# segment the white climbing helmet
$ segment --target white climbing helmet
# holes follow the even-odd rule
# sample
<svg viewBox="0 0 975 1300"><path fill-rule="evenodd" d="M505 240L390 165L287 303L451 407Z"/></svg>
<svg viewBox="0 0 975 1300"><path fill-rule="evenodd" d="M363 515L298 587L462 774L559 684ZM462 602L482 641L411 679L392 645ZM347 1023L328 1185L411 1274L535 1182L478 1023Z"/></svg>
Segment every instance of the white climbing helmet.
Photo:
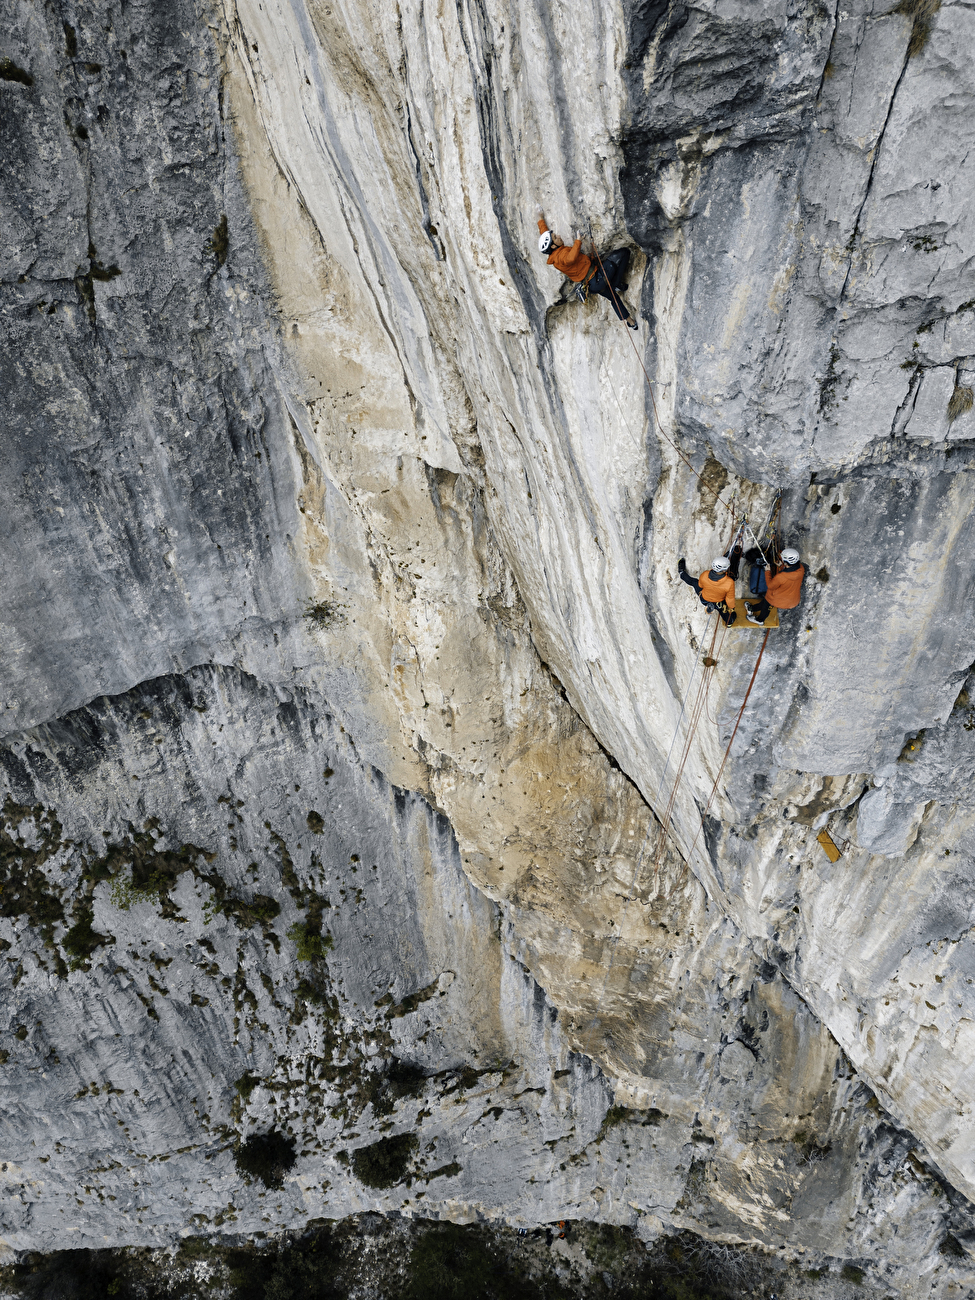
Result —
<svg viewBox="0 0 975 1300"><path fill-rule="evenodd" d="M786 565L790 566L798 564L800 560L800 556L797 550L790 548L786 548L781 553L782 562Z"/></svg>
<svg viewBox="0 0 975 1300"><path fill-rule="evenodd" d="M551 247L552 243L552 235L550 231L546 231L539 237L539 251L543 254L547 253Z"/></svg>
<svg viewBox="0 0 975 1300"><path fill-rule="evenodd" d="M730 561L725 557L721 556L712 560L710 567L710 572L724 573L730 569Z"/></svg>

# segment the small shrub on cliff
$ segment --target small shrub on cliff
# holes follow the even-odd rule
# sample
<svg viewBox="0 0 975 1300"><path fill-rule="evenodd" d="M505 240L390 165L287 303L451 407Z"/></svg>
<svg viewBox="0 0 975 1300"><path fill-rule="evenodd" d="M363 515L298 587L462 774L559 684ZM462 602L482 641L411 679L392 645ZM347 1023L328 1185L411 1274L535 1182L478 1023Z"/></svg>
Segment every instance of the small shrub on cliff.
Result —
<svg viewBox="0 0 975 1300"><path fill-rule="evenodd" d="M260 1180L268 1188L280 1187L285 1175L296 1163L295 1141L276 1130L272 1130L267 1133L253 1135L237 1147L234 1153L234 1159L239 1171L253 1180Z"/></svg>
<svg viewBox="0 0 975 1300"><path fill-rule="evenodd" d="M406 1281L399 1300L546 1300L571 1294L552 1278L529 1277L522 1262L512 1258L504 1244L476 1225L430 1224L414 1244L410 1256Z"/></svg>
<svg viewBox="0 0 975 1300"><path fill-rule="evenodd" d="M273 1272L265 1284L263 1300L334 1300L349 1295L336 1276L341 1257L332 1247L327 1234L319 1233L311 1241L284 1251L274 1260Z"/></svg>
<svg viewBox="0 0 975 1300"><path fill-rule="evenodd" d="M310 962L324 957L325 953L334 946L331 934L316 933L310 924L295 922L287 931L287 937L297 943L297 956L299 961Z"/></svg>
<svg viewBox="0 0 975 1300"><path fill-rule="evenodd" d="M304 618L320 629L325 630L335 625L344 622L343 611L345 607L334 601L323 600L316 602L309 602L303 614Z"/></svg>
<svg viewBox="0 0 975 1300"><path fill-rule="evenodd" d="M970 386L956 385L949 400L947 411L948 423L952 423L962 415L971 411L975 400L975 393Z"/></svg>
<svg viewBox="0 0 975 1300"><path fill-rule="evenodd" d="M942 1240L939 1246L939 1250L941 1254L951 1257L965 1258L965 1250L954 1236L947 1234Z"/></svg>
<svg viewBox="0 0 975 1300"><path fill-rule="evenodd" d="M28 86L33 86L33 78L28 72L17 65L7 57L0 59L0 79L19 83Z"/></svg>
<svg viewBox="0 0 975 1300"><path fill-rule="evenodd" d="M417 1097L421 1095L426 1084L426 1077L421 1069L409 1063L395 1059L387 1072L370 1072L360 1086L360 1092L364 1104L372 1103L375 1116L392 1113L396 1101L408 1097Z"/></svg>
<svg viewBox="0 0 975 1300"><path fill-rule="evenodd" d="M234 1087L243 1104L247 1104L253 1091L262 1082L259 1078L250 1073L244 1073L236 1082Z"/></svg>
<svg viewBox="0 0 975 1300"><path fill-rule="evenodd" d="M248 928L258 925L267 927L280 912L280 904L272 897L258 893L249 901L232 897L225 900L220 910L235 921L241 928Z"/></svg>
<svg viewBox="0 0 975 1300"><path fill-rule="evenodd" d="M913 57L921 53L927 45L933 25L935 15L941 7L941 0L900 0L890 12L901 14L912 19L912 29L908 49L908 56Z"/></svg>
<svg viewBox="0 0 975 1300"><path fill-rule="evenodd" d="M405 1180L412 1154L418 1148L418 1138L412 1134L402 1134L382 1139L366 1147L360 1148L353 1153L352 1164L355 1175L365 1186L382 1189L392 1187Z"/></svg>
<svg viewBox="0 0 975 1300"><path fill-rule="evenodd" d="M35 1300L103 1300L108 1296L115 1300L125 1300L134 1293L128 1277L125 1259L109 1251L90 1251L78 1249L55 1252L49 1255L29 1254L4 1272L2 1280L5 1292L12 1290Z"/></svg>
<svg viewBox="0 0 975 1300"><path fill-rule="evenodd" d="M75 924L67 931L62 940L62 946L71 959L71 969L78 969L89 960L97 947L116 943L114 937L93 931L93 909L82 907L76 914Z"/></svg>
<svg viewBox="0 0 975 1300"><path fill-rule="evenodd" d="M217 263L220 267L225 264L229 248L229 232L227 215L223 214L220 221L213 231L209 241L206 246L206 251L216 257Z"/></svg>

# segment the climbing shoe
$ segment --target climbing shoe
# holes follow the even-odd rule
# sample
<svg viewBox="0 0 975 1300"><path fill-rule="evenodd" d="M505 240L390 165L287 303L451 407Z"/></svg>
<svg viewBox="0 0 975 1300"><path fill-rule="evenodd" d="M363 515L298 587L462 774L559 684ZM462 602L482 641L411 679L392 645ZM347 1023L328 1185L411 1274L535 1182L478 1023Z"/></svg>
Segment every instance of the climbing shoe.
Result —
<svg viewBox="0 0 975 1300"><path fill-rule="evenodd" d="M626 323L628 327L632 330L636 331L638 328L637 322L632 318L628 318Z"/></svg>
<svg viewBox="0 0 975 1300"><path fill-rule="evenodd" d="M680 574L686 574L687 570L685 560L682 556L678 561L677 567Z"/></svg>
<svg viewBox="0 0 975 1300"><path fill-rule="evenodd" d="M764 622L754 616L755 611L746 605L746 620L751 624L757 626L764 626Z"/></svg>

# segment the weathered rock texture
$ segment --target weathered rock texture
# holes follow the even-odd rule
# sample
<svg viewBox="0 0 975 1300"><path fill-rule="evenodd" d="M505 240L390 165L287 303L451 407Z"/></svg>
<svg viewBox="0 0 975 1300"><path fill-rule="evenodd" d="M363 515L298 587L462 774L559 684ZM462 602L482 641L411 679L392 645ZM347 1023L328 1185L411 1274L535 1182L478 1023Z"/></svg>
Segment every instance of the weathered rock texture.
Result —
<svg viewBox="0 0 975 1300"><path fill-rule="evenodd" d="M891 1291L948 1295L968 1281L975 1190L972 608L975 313L973 10L958 2L828 7L812 0L581 6L224 0L224 5L6 2L3 107L4 820L0 920L5 962L3 1239L9 1248L153 1241L211 1228L255 1232L373 1208L524 1223L583 1216L858 1261ZM726 547L738 511L759 528L780 491L782 538L799 546L809 571L802 605L772 633L725 763L763 634L744 628L712 640L706 614L675 573ZM642 327L634 342L599 301L568 301L535 249L535 199L561 234L589 219L600 249L626 244ZM242 1139L273 1128L294 1138L296 1162L279 1188L248 1178L234 1161ZM358 1151L389 1135L413 1135L391 1187L369 1187ZM826 825L844 854L831 866L815 836Z"/></svg>

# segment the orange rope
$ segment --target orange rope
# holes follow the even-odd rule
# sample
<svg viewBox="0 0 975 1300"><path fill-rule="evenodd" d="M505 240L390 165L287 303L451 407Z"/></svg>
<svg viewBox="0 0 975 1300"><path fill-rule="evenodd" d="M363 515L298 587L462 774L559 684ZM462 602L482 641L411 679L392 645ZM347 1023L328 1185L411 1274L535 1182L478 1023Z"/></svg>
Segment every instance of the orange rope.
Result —
<svg viewBox="0 0 975 1300"><path fill-rule="evenodd" d="M711 790L701 820L701 825L689 850L687 857L689 862L701 833L704 828L706 818L722 775L754 684L757 674L769 637L771 629L766 629L761 648L744 698L738 713L733 731Z"/></svg>

